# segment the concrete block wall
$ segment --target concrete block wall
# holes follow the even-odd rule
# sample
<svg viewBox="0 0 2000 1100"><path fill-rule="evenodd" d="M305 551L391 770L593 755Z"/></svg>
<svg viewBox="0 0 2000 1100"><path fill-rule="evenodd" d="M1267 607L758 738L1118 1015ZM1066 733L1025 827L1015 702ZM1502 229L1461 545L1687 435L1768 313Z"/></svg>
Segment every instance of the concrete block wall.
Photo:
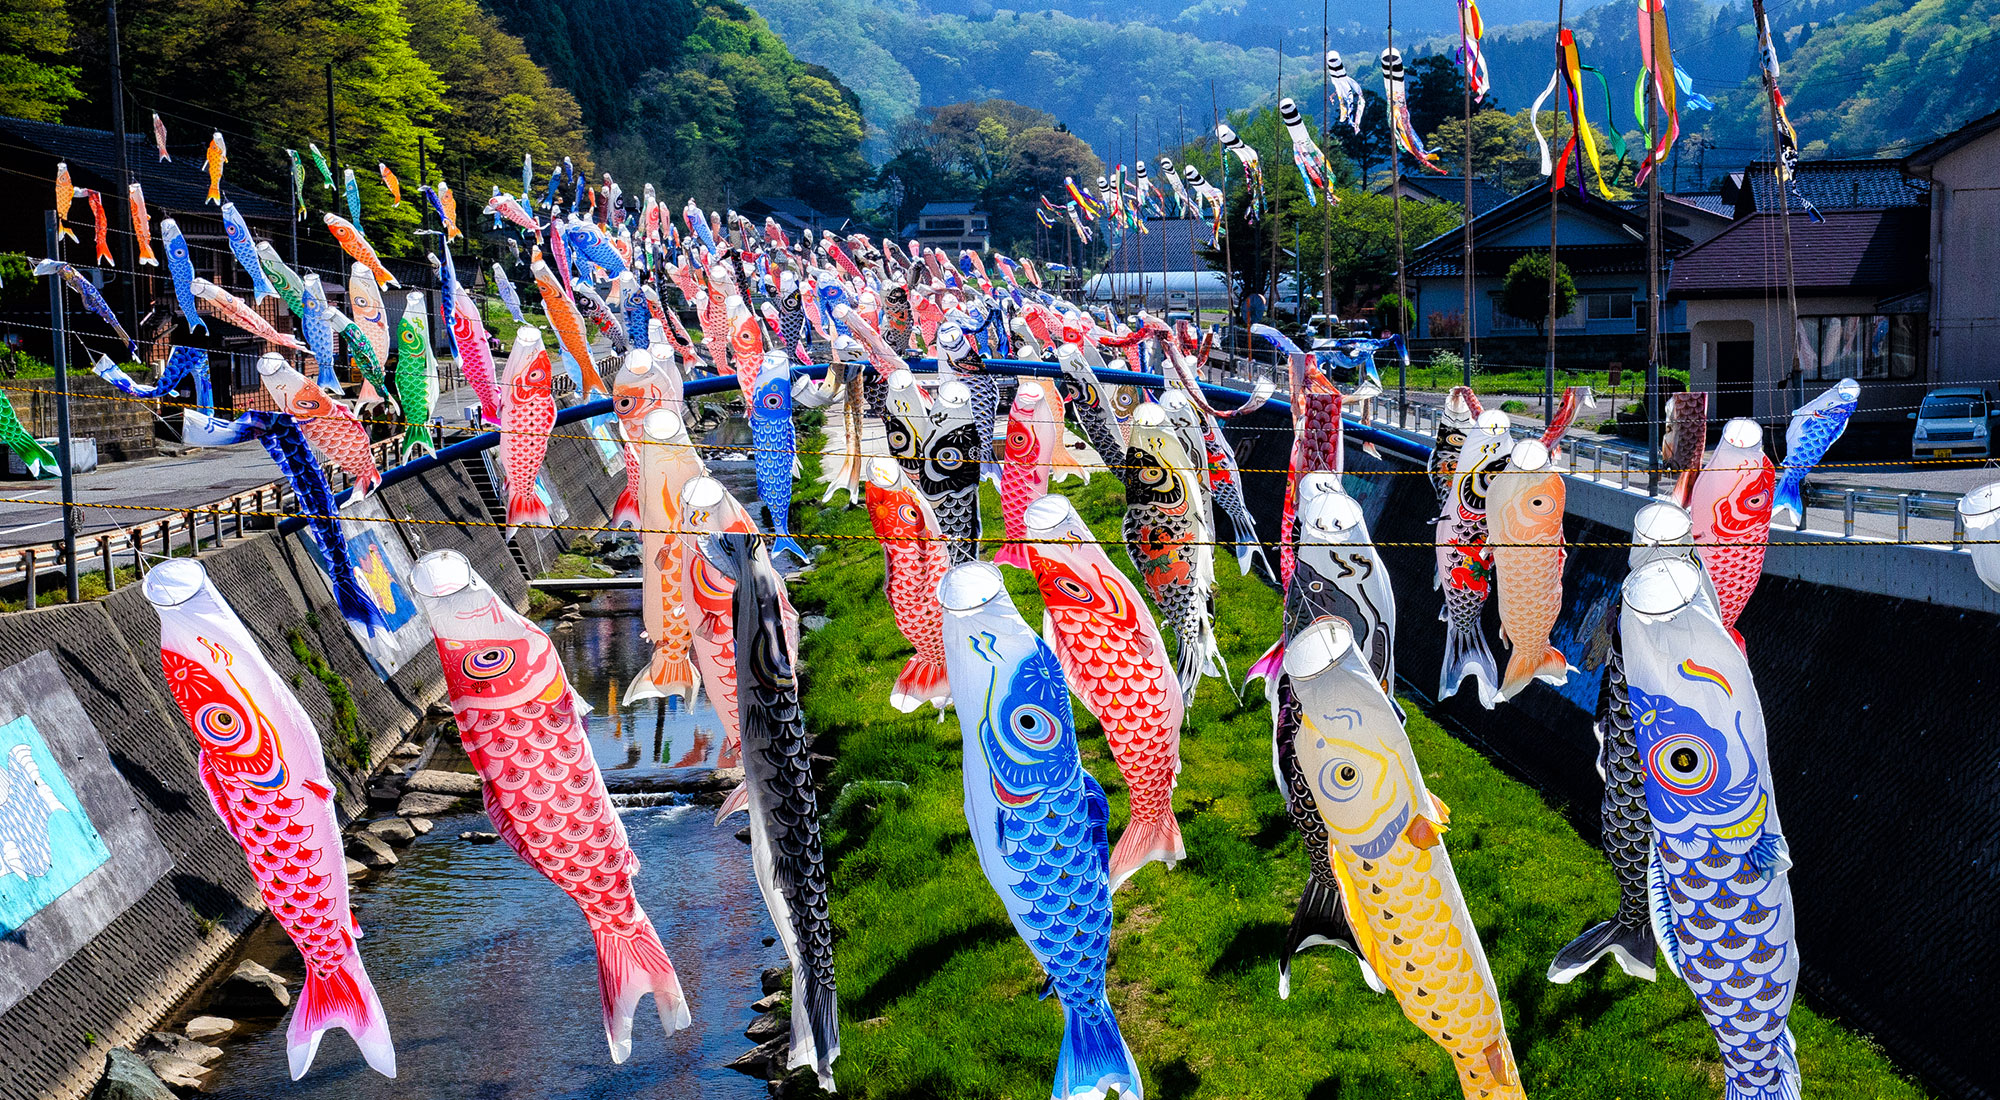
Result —
<svg viewBox="0 0 2000 1100"><path fill-rule="evenodd" d="M88 437L96 440L100 461L127 461L149 457L157 453L154 443L155 403L131 399L94 375L72 373L69 379L72 433L76 437ZM1 385L22 423L37 437L48 438L57 435L57 401L54 378L12 380Z"/></svg>
<svg viewBox="0 0 2000 1100"><path fill-rule="evenodd" d="M239 848L217 820L196 774L195 739L161 682L157 615L134 584L101 601L0 615L0 668L45 650L51 652L175 864L165 876L29 995L0 1017L0 1100L73 1100L89 1094L101 1073L107 1049L136 1041L223 959L263 910ZM303 532L288 536L266 533L202 555L204 566L322 733L345 817L363 811L366 774L348 764L347 746L335 742L334 706L321 682L294 657L289 638L294 631L326 661L351 694L377 759L418 724L430 705L444 698L436 652L426 648L386 683L374 673L340 617L327 584L307 555ZM398 526L413 559L433 548L457 548L513 604L526 607L527 578L514 563L462 465L448 465L381 491L391 517L438 521ZM551 447L547 468L572 510L572 524L600 525L616 492L587 439Z"/></svg>

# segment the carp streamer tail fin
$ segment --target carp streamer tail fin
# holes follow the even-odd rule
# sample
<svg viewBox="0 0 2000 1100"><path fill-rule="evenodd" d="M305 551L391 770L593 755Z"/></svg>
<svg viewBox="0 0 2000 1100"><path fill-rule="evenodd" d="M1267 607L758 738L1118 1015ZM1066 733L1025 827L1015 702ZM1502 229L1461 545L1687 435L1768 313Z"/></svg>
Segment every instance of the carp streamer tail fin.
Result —
<svg viewBox="0 0 2000 1100"><path fill-rule="evenodd" d="M598 972L606 1035L614 1063L623 1063L631 1055L633 1014L641 998L651 992L662 1025L668 1035L691 1025L691 1016L674 968L649 919L639 912L637 927L628 933L608 926L592 928L598 957Z"/></svg>
<svg viewBox="0 0 2000 1100"><path fill-rule="evenodd" d="M1474 679L1480 705L1491 710L1497 700L1500 677L1496 661L1482 633L1462 631L1448 623L1438 699L1455 695L1467 677Z"/></svg>
<svg viewBox="0 0 2000 1100"><path fill-rule="evenodd" d="M931 703L941 708L951 701L945 665L914 656L906 665L893 685L890 697L891 705L903 713L910 713L926 703Z"/></svg>
<svg viewBox="0 0 2000 1100"><path fill-rule="evenodd" d="M1752 1087L1735 1080L1728 1080L1725 1090L1725 1100L1800 1100L1802 1093L1802 1081L1796 1058L1796 1043L1788 1028L1777 1039L1773 1053L1777 1056L1776 1076L1766 1087Z"/></svg>
<svg viewBox="0 0 2000 1100"><path fill-rule="evenodd" d="M547 525L553 522L547 507L538 496L534 481L522 486L509 485L506 505L507 537L512 540L522 524L534 524Z"/></svg>
<svg viewBox="0 0 2000 1100"><path fill-rule="evenodd" d="M1516 649L1510 657L1500 696L1503 700L1513 697L1538 678L1553 684L1563 684L1566 680L1569 666L1565 656L1558 648L1547 647L1538 655L1526 649Z"/></svg>
<svg viewBox="0 0 2000 1100"><path fill-rule="evenodd" d="M684 705L692 705L696 675L693 665L685 653L678 657L670 657L662 650L656 650L646 670L630 682L621 701L626 707L648 699L672 699L678 697Z"/></svg>
<svg viewBox="0 0 2000 1100"><path fill-rule="evenodd" d="M1352 927L1347 919L1338 890L1309 877L1296 909L1279 962L1279 996L1288 1000L1290 987L1290 966L1292 957L1311 947L1330 944L1355 955L1368 985L1378 993L1386 990L1379 978L1361 954Z"/></svg>
<svg viewBox="0 0 2000 1100"><path fill-rule="evenodd" d="M1031 571L1032 566L1027 556L1026 548L1022 544L1010 542L999 548L992 559L994 564L1010 566Z"/></svg>
<svg viewBox="0 0 2000 1100"><path fill-rule="evenodd" d="M770 551L773 557L781 553L791 553L801 564L810 564L812 559L804 547L800 544L788 533L780 532L771 544Z"/></svg>
<svg viewBox="0 0 2000 1100"><path fill-rule="evenodd" d="M1554 984L1566 984L1587 971L1601 958L1609 954L1628 975L1650 981L1655 980L1657 951L1650 923L1635 926L1624 925L1615 919L1590 927L1559 952L1549 967L1548 978Z"/></svg>
<svg viewBox="0 0 2000 1100"><path fill-rule="evenodd" d="M635 529L640 527L640 511L636 487L629 480L621 490L614 504L611 520L612 528L629 525Z"/></svg>
<svg viewBox="0 0 2000 1100"><path fill-rule="evenodd" d="M1143 1087L1137 1067L1120 1031L1113 1010L1101 993L1096 1000L1082 1005L1064 1004L1065 1027L1052 1093L1054 1098L1104 1098L1114 1087L1121 1097L1143 1100Z"/></svg>
<svg viewBox="0 0 2000 1100"><path fill-rule="evenodd" d="M1159 860L1170 868L1186 857L1180 826L1169 805L1156 819L1130 823L1109 855L1108 865L1111 890L1115 892L1123 882L1149 862Z"/></svg>
<svg viewBox="0 0 2000 1100"><path fill-rule="evenodd" d="M356 952L350 951L339 968L323 978L309 967L298 1004L287 1027L289 1067L293 1080L300 1079L311 1065L325 1031L337 1026L349 1032L369 1065L388 1078L396 1077L396 1060L384 1010Z"/></svg>

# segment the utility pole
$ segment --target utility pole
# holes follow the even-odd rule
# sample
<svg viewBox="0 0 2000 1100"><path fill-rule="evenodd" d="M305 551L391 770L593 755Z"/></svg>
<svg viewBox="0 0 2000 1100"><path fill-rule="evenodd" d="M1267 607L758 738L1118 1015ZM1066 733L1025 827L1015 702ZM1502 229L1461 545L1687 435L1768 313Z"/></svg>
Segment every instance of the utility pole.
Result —
<svg viewBox="0 0 2000 1100"><path fill-rule="evenodd" d="M131 226L130 188L133 182L130 164L124 109L124 99L117 0L107 0L107 42L115 165L119 189L106 217L123 208L126 215L124 225ZM137 240L126 254L130 265L126 274L128 314L134 326L134 333L139 332Z"/></svg>
<svg viewBox="0 0 2000 1100"><path fill-rule="evenodd" d="M51 308L52 356L57 402L57 435L63 541L68 598L72 604L80 602L76 539L71 447L70 401L67 361L66 310L61 279L50 278L49 283ZM45 211L45 233L49 258L61 261L62 249L56 211ZM106 576L107 588L115 582L115 576ZM28 597L31 605L34 599L32 590Z"/></svg>

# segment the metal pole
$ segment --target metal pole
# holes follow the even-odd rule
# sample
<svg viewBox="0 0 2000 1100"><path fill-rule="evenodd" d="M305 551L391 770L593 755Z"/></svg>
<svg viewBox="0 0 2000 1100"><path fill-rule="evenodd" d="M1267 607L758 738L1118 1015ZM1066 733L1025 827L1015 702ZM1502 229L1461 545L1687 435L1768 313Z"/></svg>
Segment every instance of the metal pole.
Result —
<svg viewBox="0 0 2000 1100"><path fill-rule="evenodd" d="M1326 186L1327 193L1322 204L1322 313L1328 317L1334 316L1336 312L1333 307L1331 268L1331 214L1333 201L1330 171ZM1321 105L1322 123L1320 140L1328 146L1332 145L1330 130L1330 73L1326 64L1330 43L1330 0L1323 0L1322 25L1322 52L1320 68L1322 75L1322 92Z"/></svg>
<svg viewBox="0 0 2000 1100"><path fill-rule="evenodd" d="M1658 163L1649 166L1647 181L1648 333L1648 355L1645 398L1642 408L1646 420L1649 458L1648 495L1658 495L1661 452L1659 376L1662 341L1660 278L1661 253L1659 239L1661 228L1661 204ZM1649 92L1647 99L1648 135L1658 134L1660 104L1656 93Z"/></svg>
<svg viewBox="0 0 2000 1100"><path fill-rule="evenodd" d="M340 164L338 152L334 86L334 66L329 62L325 68L327 132L330 169L336 190L340 187ZM338 206L337 199L333 206Z"/></svg>
<svg viewBox="0 0 2000 1100"><path fill-rule="evenodd" d="M1404 331L1409 313L1404 258L1404 240L1400 198L1400 160L1396 129L1400 121L1398 103L1391 101L1387 106L1390 131L1391 189L1396 248L1397 322L1394 330L1408 338ZM1407 356L1398 358L1398 424L1406 423L1407 403ZM1393 50L1393 0L1387 4L1387 47Z"/></svg>
<svg viewBox="0 0 2000 1100"><path fill-rule="evenodd" d="M122 209L126 213L125 224L131 225L130 187L133 182L128 156L117 0L107 0L107 48L110 81L111 119L115 144L114 157L119 189L107 217ZM137 266L137 241L128 252L132 262L126 277L128 314L136 327L140 317Z"/></svg>
<svg viewBox="0 0 2000 1100"><path fill-rule="evenodd" d="M1547 325L1547 345L1544 378L1544 424L1552 422L1554 417L1554 385L1556 360L1557 290L1557 273L1558 215L1560 188L1552 186L1550 192L1548 282L1549 315ZM1561 33L1564 27L1564 4L1559 0L1556 68L1559 73L1564 71L1565 57L1562 48ZM1581 159L1579 155L1577 166L1579 190L1584 186ZM1574 109L1571 114L1571 125L1574 132L1579 124ZM1569 154L1566 149L1563 155L1566 160Z"/></svg>
<svg viewBox="0 0 2000 1100"><path fill-rule="evenodd" d="M60 280L50 278L51 321L57 412L57 437L64 554L70 603L78 602L80 597L76 558L76 524L71 454L71 436L65 307ZM59 237L55 210L45 211L45 234L50 258L60 260L62 247Z"/></svg>
<svg viewBox="0 0 2000 1100"><path fill-rule="evenodd" d="M1475 297L1472 165L1472 132L1473 104L1469 57L1462 59L1464 83L1464 122L1463 167L1464 181L1463 234L1463 281L1464 307L1462 384L1471 387L1476 343L1476 318Z"/></svg>

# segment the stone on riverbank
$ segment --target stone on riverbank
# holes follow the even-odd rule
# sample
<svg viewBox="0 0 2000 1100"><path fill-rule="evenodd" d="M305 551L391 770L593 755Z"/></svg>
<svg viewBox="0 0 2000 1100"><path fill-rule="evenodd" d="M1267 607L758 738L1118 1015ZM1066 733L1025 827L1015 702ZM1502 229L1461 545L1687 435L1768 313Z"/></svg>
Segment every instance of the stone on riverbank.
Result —
<svg viewBox="0 0 2000 1100"><path fill-rule="evenodd" d="M790 1040L787 1035L766 1042L728 1063L726 1067L755 1078L774 1080L783 1076L786 1071L785 1065L790 1051Z"/></svg>
<svg viewBox="0 0 2000 1100"><path fill-rule="evenodd" d="M404 795L397 805L396 814L401 817L435 817L450 813L459 806L460 798L455 795L425 792L412 792Z"/></svg>
<svg viewBox="0 0 2000 1100"><path fill-rule="evenodd" d="M787 994L783 991L771 993L750 1005L752 1011L761 1014L775 1011L786 1000Z"/></svg>
<svg viewBox="0 0 2000 1100"><path fill-rule="evenodd" d="M223 981L210 1001L210 1007L230 1010L238 1016L279 1015L292 1004L292 996L285 980L260 963L247 959L239 962L228 978Z"/></svg>
<svg viewBox="0 0 2000 1100"><path fill-rule="evenodd" d="M363 827L364 831L398 847L412 843L417 835L414 829L408 821L398 818L387 818L370 822Z"/></svg>
<svg viewBox="0 0 2000 1100"><path fill-rule="evenodd" d="M368 877L372 873L367 866L350 857L345 859L345 870L350 881Z"/></svg>
<svg viewBox="0 0 2000 1100"><path fill-rule="evenodd" d="M422 836L433 830L434 824L429 818L414 817L406 819L415 836Z"/></svg>
<svg viewBox="0 0 2000 1100"><path fill-rule="evenodd" d="M791 1026L789 1016L774 1012L767 1012L755 1018L745 1029L745 1037L760 1044L780 1036L789 1035Z"/></svg>
<svg viewBox="0 0 2000 1100"><path fill-rule="evenodd" d="M761 975L761 988L763 993L772 994L790 990L792 983L792 972L790 966L777 966L764 969Z"/></svg>
<svg viewBox="0 0 2000 1100"><path fill-rule="evenodd" d="M211 1015L201 1015L193 1018L184 1026L183 1031L188 1038L200 1042L224 1037L234 1031L237 1025L232 1019Z"/></svg>
<svg viewBox="0 0 2000 1100"><path fill-rule="evenodd" d="M145 1057L144 1061L160 1080L170 1088L186 1092L202 1091L212 1070L192 1061L171 1055L156 1053Z"/></svg>
<svg viewBox="0 0 2000 1100"><path fill-rule="evenodd" d="M471 843L483 844L496 842L499 838L497 833L488 831L468 831L459 833L459 840Z"/></svg>
<svg viewBox="0 0 2000 1100"><path fill-rule="evenodd" d="M480 794L481 781L479 776L472 773L426 769L412 774L404 785L405 792L418 792L466 797Z"/></svg>
<svg viewBox="0 0 2000 1100"><path fill-rule="evenodd" d="M346 840L346 854L370 868L380 868L395 865L399 860L387 841L372 833L364 831L352 835Z"/></svg>
<svg viewBox="0 0 2000 1100"><path fill-rule="evenodd" d="M92 1094L92 1100L175 1100L174 1094L144 1060L131 1052L121 1048L114 1048L108 1054L104 1073Z"/></svg>
<svg viewBox="0 0 2000 1100"><path fill-rule="evenodd" d="M222 1056L222 1050L184 1035L170 1032L157 1031L149 1034L135 1045L134 1052L144 1058L150 1058L156 1055L165 1055L185 1060L200 1066L210 1065Z"/></svg>

